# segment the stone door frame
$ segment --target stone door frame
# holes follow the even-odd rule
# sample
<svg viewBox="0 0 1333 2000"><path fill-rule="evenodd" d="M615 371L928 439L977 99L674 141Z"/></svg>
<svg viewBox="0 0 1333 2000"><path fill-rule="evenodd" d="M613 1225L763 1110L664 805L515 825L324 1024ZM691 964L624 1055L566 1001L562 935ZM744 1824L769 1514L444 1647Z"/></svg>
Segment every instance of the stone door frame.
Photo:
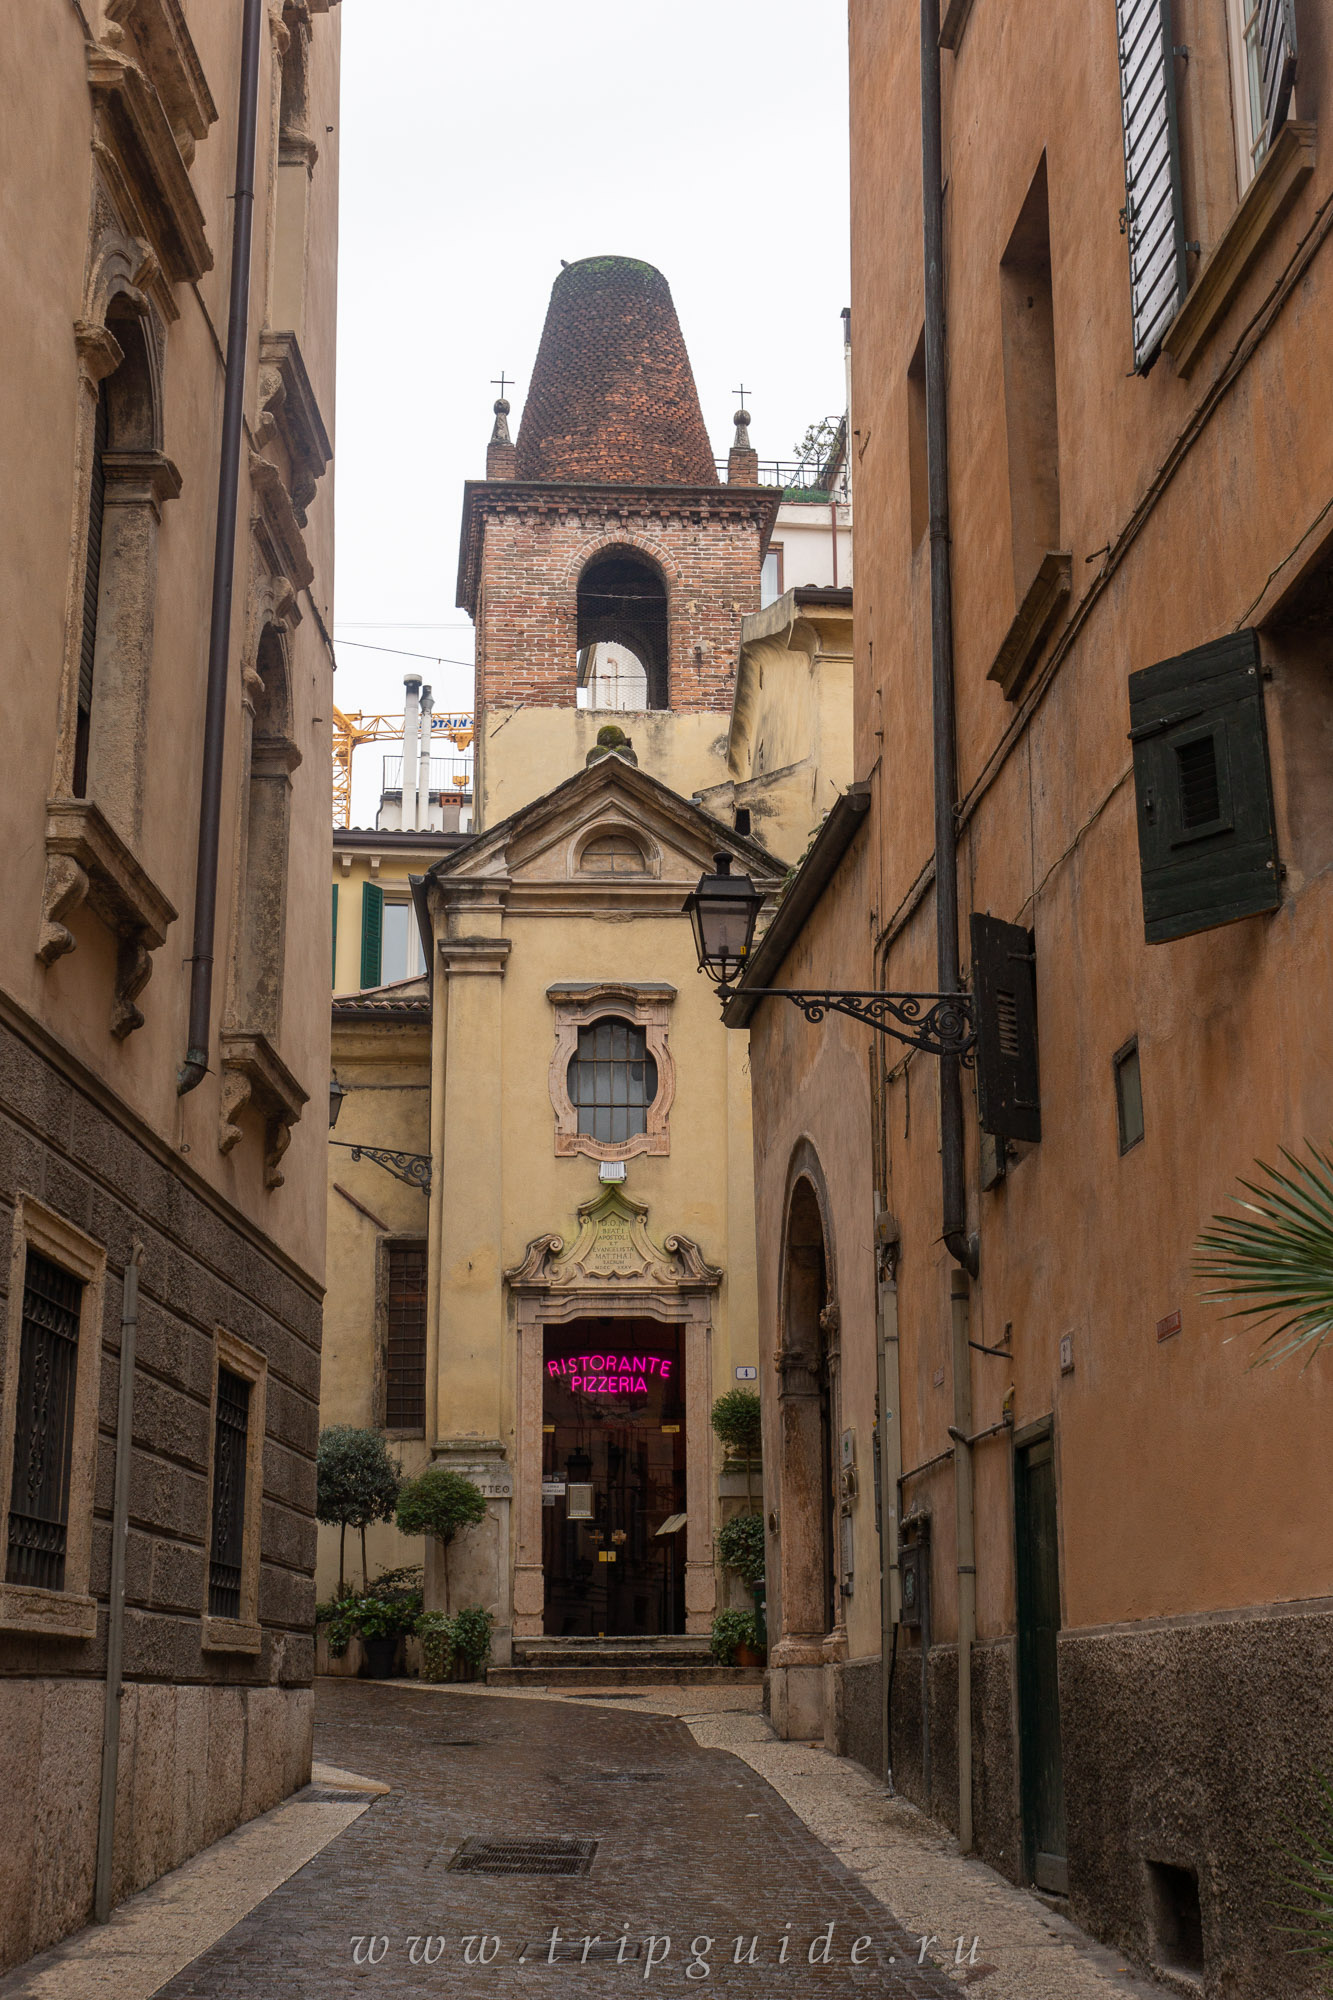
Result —
<svg viewBox="0 0 1333 2000"><path fill-rule="evenodd" d="M712 1433L711 1429L713 1282L650 1288L602 1285L526 1287L515 1297L518 1349L515 1482L516 1544L513 1594L515 1638L540 1637L544 1633L545 1585L542 1557L542 1431L544 1400L544 1333L547 1325L566 1325L581 1319L646 1318L683 1327L686 1435L686 1629L689 1634L710 1632L716 1601L712 1516Z"/></svg>

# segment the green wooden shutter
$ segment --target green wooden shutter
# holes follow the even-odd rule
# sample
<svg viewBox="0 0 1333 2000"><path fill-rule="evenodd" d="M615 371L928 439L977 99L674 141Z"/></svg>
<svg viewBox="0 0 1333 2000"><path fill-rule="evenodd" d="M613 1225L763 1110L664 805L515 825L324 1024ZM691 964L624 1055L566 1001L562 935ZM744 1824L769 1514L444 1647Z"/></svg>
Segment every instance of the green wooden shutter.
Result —
<svg viewBox="0 0 1333 2000"><path fill-rule="evenodd" d="M1036 1008L1034 937L1029 930L988 915L972 914L970 926L972 988L977 1024L975 1067L979 1117L982 1129L993 1136L1035 1142L1041 1139Z"/></svg>
<svg viewBox="0 0 1333 2000"><path fill-rule="evenodd" d="M377 884L365 883L362 892L362 917L360 982L362 989L376 986L381 982L383 918L383 891Z"/></svg>
<svg viewBox="0 0 1333 2000"><path fill-rule="evenodd" d="M1276 908L1280 900L1278 863L1257 634L1247 629L1135 673L1128 680L1146 941L1163 942Z"/></svg>
<svg viewBox="0 0 1333 2000"><path fill-rule="evenodd" d="M332 884L331 962L331 981L336 989L337 980L337 937L338 915L338 884Z"/></svg>
<svg viewBox="0 0 1333 2000"><path fill-rule="evenodd" d="M1121 218L1128 239L1135 369L1146 373L1156 358L1164 335L1186 294L1187 278L1170 0L1116 0L1127 204Z"/></svg>

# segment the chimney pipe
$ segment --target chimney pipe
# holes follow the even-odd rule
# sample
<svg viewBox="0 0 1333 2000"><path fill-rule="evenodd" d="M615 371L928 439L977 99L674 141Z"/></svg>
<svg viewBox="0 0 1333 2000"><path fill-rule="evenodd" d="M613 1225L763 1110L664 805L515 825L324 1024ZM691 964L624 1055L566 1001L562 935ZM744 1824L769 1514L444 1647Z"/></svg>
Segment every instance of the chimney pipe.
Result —
<svg viewBox="0 0 1333 2000"><path fill-rule="evenodd" d="M417 796L419 720L419 695L421 680L419 676L405 676L405 700L401 786L400 829L405 830L415 829L417 824Z"/></svg>
<svg viewBox="0 0 1333 2000"><path fill-rule="evenodd" d="M431 825L430 799L431 719L433 711L433 695L430 686L426 685L422 690L420 708L420 751L418 767L418 818L421 826L427 828Z"/></svg>

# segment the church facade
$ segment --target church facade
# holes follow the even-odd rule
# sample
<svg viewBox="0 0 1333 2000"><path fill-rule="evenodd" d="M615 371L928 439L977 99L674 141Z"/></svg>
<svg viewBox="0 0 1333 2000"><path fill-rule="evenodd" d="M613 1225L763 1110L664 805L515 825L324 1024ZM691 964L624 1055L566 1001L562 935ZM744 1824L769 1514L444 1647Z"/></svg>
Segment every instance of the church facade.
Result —
<svg viewBox="0 0 1333 2000"><path fill-rule="evenodd" d="M715 1529L744 1496L744 1476L727 1466L708 1419L717 1395L758 1378L752 1138L746 1041L723 1029L713 988L699 976L684 900L721 851L774 898L823 806L811 782L807 817L784 808L763 840L765 785L751 785L754 813L737 798L763 761L736 749L733 709L746 622L760 613L760 572L781 494L761 485L744 417L720 479L666 279L631 259L587 259L558 277L516 440L498 403L485 478L465 490L458 598L477 624L475 824L412 883L425 975L334 999L334 1061L347 1093L338 1139L407 1147L429 1158L429 1194L332 1151L330 1318L322 1420L377 1424L390 1436L407 1474L440 1462L472 1476L488 1496L488 1518L449 1549L449 1604L482 1603L495 1613L494 1658L503 1664L526 1640L704 1635L740 1585L714 1566ZM371 1531L372 1564L421 1560L423 1550L388 1528ZM427 1548L427 1602L441 1604L446 1584ZM325 1530L321 1588L336 1577L336 1536Z"/></svg>

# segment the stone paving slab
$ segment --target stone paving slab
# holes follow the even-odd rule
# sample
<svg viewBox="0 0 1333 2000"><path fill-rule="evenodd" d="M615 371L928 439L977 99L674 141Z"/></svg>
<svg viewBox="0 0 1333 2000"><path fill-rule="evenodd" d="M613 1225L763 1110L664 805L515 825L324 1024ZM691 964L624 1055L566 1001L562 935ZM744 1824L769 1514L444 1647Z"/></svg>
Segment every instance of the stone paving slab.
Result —
<svg viewBox="0 0 1333 2000"><path fill-rule="evenodd" d="M108 1924L83 1929L0 1980L0 2000L148 2000L366 1811L382 1787L345 1771L321 1771L316 1767L311 1783L361 1795L353 1799L312 1801L299 1794L215 1843L115 1909Z"/></svg>
<svg viewBox="0 0 1333 2000"><path fill-rule="evenodd" d="M943 2000L957 1990L884 1906L747 1763L726 1751L701 1747L680 1720L636 1704L514 1699L469 1689L325 1681L318 1692L317 1739L321 1757L352 1769L373 1771L394 1789L163 1989L162 2000L340 2000L349 1995L448 1995L450 2000L508 2000L508 1996L721 1991L742 2000L874 1994L884 2000ZM465 1875L448 1866L468 1836L579 1837L597 1843L590 1871L579 1878ZM618 1958L582 1957L585 1939L596 1938Z"/></svg>

